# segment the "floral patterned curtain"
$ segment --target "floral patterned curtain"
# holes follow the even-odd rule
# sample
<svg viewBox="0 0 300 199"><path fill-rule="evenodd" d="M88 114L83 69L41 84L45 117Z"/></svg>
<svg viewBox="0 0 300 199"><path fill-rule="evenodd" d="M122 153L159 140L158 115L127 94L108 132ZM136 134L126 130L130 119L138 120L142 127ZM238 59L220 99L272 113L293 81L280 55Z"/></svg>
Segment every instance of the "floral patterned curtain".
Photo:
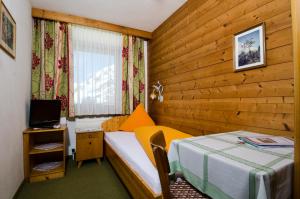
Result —
<svg viewBox="0 0 300 199"><path fill-rule="evenodd" d="M69 81L68 44L68 27L66 23L37 19L35 17L34 22L33 32L32 69L32 99L57 99L61 100L61 116L68 116L69 86Z"/></svg>
<svg viewBox="0 0 300 199"><path fill-rule="evenodd" d="M123 35L123 39L122 62L122 68L123 72L122 77L122 110L123 114L130 114L140 103L145 104L145 71L144 48L144 40L140 38L132 36Z"/></svg>

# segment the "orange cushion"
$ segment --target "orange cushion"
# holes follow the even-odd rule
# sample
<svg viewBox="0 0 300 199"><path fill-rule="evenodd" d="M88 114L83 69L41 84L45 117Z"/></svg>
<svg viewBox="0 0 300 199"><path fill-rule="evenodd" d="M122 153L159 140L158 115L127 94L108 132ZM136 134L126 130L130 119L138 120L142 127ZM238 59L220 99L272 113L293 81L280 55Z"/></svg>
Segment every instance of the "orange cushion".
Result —
<svg viewBox="0 0 300 199"><path fill-rule="evenodd" d="M154 122L144 109L143 104L139 104L134 111L124 123L120 126L120 130L124 131L128 131L133 132L134 129L139 127L146 126L154 126L155 124Z"/></svg>
<svg viewBox="0 0 300 199"><path fill-rule="evenodd" d="M184 133L172 128L163 126L147 126L149 127L144 127L136 128L134 131L137 139L143 148L146 153L153 164L154 165L156 165L150 142L150 140L151 136L161 130L162 130L165 138L166 144L166 149L169 150L170 145L173 140L178 139L182 139L192 137L192 135Z"/></svg>

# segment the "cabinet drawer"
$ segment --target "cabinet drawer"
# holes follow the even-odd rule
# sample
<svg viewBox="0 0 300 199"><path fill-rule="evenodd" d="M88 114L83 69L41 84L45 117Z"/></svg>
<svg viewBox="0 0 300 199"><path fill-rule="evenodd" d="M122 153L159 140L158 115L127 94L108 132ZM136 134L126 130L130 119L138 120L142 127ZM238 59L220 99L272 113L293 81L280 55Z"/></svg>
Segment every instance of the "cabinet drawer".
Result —
<svg viewBox="0 0 300 199"><path fill-rule="evenodd" d="M76 138L81 140L82 139L87 139L100 138L100 134L102 133L77 133L76 136Z"/></svg>
<svg viewBox="0 0 300 199"><path fill-rule="evenodd" d="M62 177L64 177L64 172L58 172L56 173L52 173L43 175L35 176L31 176L29 180L31 181L29 182L38 182L48 180L54 179Z"/></svg>

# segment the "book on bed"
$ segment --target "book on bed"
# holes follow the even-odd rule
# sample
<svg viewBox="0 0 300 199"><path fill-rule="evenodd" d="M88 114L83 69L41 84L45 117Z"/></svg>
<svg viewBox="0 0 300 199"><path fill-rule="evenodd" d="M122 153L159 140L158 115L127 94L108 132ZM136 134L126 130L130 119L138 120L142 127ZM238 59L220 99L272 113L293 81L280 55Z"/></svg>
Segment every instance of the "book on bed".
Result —
<svg viewBox="0 0 300 199"><path fill-rule="evenodd" d="M239 137L240 140L251 145L258 147L293 147L294 145L294 141L285 137L279 136L255 136L251 137Z"/></svg>

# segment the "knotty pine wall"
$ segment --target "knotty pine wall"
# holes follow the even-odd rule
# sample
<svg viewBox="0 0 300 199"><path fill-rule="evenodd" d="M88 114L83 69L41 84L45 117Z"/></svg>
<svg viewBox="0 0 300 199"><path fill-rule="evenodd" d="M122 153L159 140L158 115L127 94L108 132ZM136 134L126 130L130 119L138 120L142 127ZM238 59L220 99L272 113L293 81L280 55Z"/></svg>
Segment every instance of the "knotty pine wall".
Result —
<svg viewBox="0 0 300 199"><path fill-rule="evenodd" d="M159 124L170 126L194 135L198 135L237 130L247 130L265 133L293 136L294 126L294 108L292 46L291 13L290 0L190 0L153 32L153 38L150 42L149 59L149 74L150 86L158 80L164 85L164 102L149 102L151 116ZM261 22L265 22L266 28L267 67L237 73L233 72L232 49L232 42L233 34L248 28ZM150 87L149 92L153 91Z"/></svg>

